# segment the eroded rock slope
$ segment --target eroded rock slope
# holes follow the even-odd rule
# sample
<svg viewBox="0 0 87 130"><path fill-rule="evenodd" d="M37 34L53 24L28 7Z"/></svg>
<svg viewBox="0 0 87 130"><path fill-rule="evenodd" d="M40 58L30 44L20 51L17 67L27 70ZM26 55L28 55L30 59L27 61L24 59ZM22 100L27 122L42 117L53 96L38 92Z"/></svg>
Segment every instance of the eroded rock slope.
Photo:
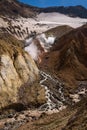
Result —
<svg viewBox="0 0 87 130"><path fill-rule="evenodd" d="M12 105L13 104L18 104L33 105L37 104L36 105L40 103L40 104L44 102L44 90L41 90L41 88L39 84L38 83L39 75L39 71L35 63L28 53L27 53L22 50L22 43L18 41L18 40L11 36L7 34L0 34L0 108L1 108ZM39 94L43 93L42 96Z"/></svg>

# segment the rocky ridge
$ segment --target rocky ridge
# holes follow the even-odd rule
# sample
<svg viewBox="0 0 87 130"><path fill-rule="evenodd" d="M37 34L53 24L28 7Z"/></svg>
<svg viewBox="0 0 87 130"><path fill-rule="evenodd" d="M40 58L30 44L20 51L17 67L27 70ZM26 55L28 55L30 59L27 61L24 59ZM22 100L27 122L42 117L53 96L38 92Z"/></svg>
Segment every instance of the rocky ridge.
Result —
<svg viewBox="0 0 87 130"><path fill-rule="evenodd" d="M86 62L85 58L86 60L86 33L87 25L85 25L81 27L73 30L67 34L66 34L60 38L56 39L55 42L54 46L51 48L50 52L47 53L43 56L42 61L43 67L41 67L46 69L44 70L50 70L48 71L52 72L58 76L64 81L66 82L67 86L72 86L69 88L76 88L74 87L79 85L76 85L80 83L81 80L82 82L85 81L86 83L86 77L87 77L86 73L87 71Z"/></svg>
<svg viewBox="0 0 87 130"><path fill-rule="evenodd" d="M29 17L27 18L31 17L35 17L38 12L39 9L36 7L28 5L22 3L17 0L1 0L0 3L0 15L2 16L13 17L13 18L21 16L24 17Z"/></svg>
<svg viewBox="0 0 87 130"><path fill-rule="evenodd" d="M84 7L80 5L76 5L78 6L72 6L66 7L62 6L58 7L57 6L53 7L49 7L44 9L42 9L42 12L48 13L48 12L52 13L50 12L56 12L61 13L67 15L71 17L78 17L83 18L87 18L87 9Z"/></svg>
<svg viewBox="0 0 87 130"><path fill-rule="evenodd" d="M16 39L8 34L0 34L0 109L6 107L10 108L11 107L16 108L18 104L26 105L26 106L30 104L32 106L38 105L43 103L44 101L45 103L44 97L44 89L41 89L40 85L39 84L39 71L35 63L32 59L30 55L28 53L24 52L20 46L23 44ZM43 94L42 99L40 96L41 93L38 93L40 92L42 92ZM38 95L37 97L37 93L39 94ZM36 90L37 92L36 94ZM29 94L30 92L30 96Z"/></svg>

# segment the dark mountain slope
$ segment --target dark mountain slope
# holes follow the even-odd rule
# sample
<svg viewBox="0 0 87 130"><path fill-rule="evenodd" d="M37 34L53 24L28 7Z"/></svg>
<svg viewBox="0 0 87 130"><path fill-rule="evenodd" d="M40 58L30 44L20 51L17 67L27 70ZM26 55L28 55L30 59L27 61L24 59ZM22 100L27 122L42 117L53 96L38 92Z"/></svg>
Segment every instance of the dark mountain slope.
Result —
<svg viewBox="0 0 87 130"><path fill-rule="evenodd" d="M73 28L67 25L61 25L63 26L58 26L54 28L48 30L44 33L48 36L53 35L55 37L59 38L63 36L65 34L71 31L72 29L73 31Z"/></svg>
<svg viewBox="0 0 87 130"><path fill-rule="evenodd" d="M35 7L28 5L22 3L17 0L0 0L0 15L7 15L13 17L17 16L30 17L35 17L37 12L38 12L38 8L36 7Z"/></svg>
<svg viewBox="0 0 87 130"><path fill-rule="evenodd" d="M50 7L42 9L42 12L49 13L56 12L64 14L72 17L76 17L87 18L87 9L82 6L78 5L79 6L74 6L64 7L65 6L56 7L58 6L54 7Z"/></svg>
<svg viewBox="0 0 87 130"><path fill-rule="evenodd" d="M48 71L49 70L50 72L54 73L58 76L63 80L64 80L65 84L71 88L78 86L78 82L82 82L83 81L87 82L87 59L86 61L87 53L87 25L86 25L74 30L73 30L59 39L60 38L56 39L55 44L53 48L50 49L52 50L43 56L41 66L43 65L43 68Z"/></svg>
<svg viewBox="0 0 87 130"><path fill-rule="evenodd" d="M35 17L36 15L37 14L42 12L46 13L50 13L55 12L61 13L72 17L76 17L87 18L87 9L82 6L78 5L79 6L75 6L63 7L65 6L56 7L40 8L29 5L27 5L23 3L19 2L19 0L0 0L0 15L16 16L31 17Z"/></svg>
<svg viewBox="0 0 87 130"><path fill-rule="evenodd" d="M81 102L77 104L76 108L78 108L76 113L72 116L71 117L68 121L68 122L64 129L62 130L86 130L87 128L87 97L85 98L81 101Z"/></svg>

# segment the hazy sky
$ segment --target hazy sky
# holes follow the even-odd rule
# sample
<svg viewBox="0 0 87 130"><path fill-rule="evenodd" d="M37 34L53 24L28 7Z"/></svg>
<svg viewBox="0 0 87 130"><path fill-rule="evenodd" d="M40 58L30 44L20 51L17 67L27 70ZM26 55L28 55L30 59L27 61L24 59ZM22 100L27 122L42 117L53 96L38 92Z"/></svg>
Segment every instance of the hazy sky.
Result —
<svg viewBox="0 0 87 130"><path fill-rule="evenodd" d="M77 5L81 5L87 8L87 0L19 0L19 1L32 5L40 7L44 7L53 6L69 6L72 5L70 6Z"/></svg>

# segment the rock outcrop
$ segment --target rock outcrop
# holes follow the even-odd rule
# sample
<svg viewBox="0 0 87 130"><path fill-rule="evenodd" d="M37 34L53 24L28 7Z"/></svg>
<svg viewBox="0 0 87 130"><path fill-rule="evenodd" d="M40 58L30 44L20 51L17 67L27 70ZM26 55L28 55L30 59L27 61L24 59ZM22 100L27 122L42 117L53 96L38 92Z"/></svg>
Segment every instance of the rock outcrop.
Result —
<svg viewBox="0 0 87 130"><path fill-rule="evenodd" d="M13 37L8 35L9 34L0 34L0 108L1 108L12 105L13 104L19 104L28 105L32 104L35 105L40 104L44 102L44 89L43 91L39 84L39 71L35 63L28 53L24 52L21 47L22 43L18 41L18 40ZM43 97L39 94L43 93ZM42 98L39 98L40 97Z"/></svg>

